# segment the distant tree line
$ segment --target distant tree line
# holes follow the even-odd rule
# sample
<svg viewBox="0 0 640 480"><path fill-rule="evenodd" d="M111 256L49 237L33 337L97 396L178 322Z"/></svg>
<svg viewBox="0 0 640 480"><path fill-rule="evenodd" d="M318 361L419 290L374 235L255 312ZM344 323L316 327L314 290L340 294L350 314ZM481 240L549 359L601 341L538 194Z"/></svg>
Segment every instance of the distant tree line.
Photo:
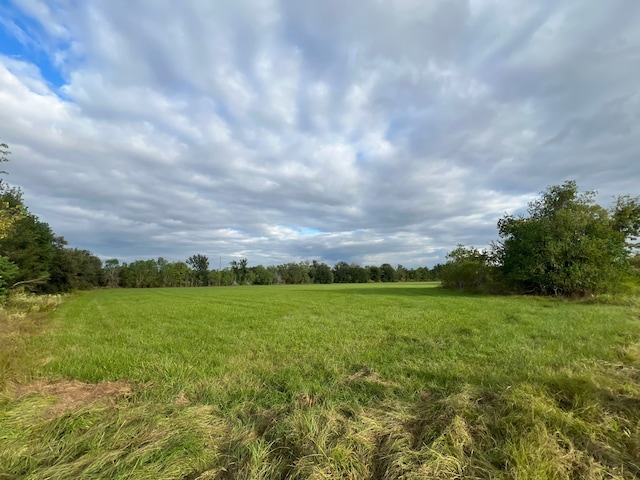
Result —
<svg viewBox="0 0 640 480"><path fill-rule="evenodd" d="M142 288L250 285L309 284L430 281L439 281L443 265L437 265L432 268L424 267L409 269L399 265L395 268L389 264L363 267L353 263L339 262L332 267L317 260L268 266L249 266L246 258L230 262L229 267L221 269L209 269L209 258L205 255L197 254L184 261L170 262L163 258L120 263L117 259L107 260L104 265L104 287Z"/></svg>
<svg viewBox="0 0 640 480"><path fill-rule="evenodd" d="M568 181L561 185L550 187L528 206L527 214L518 216L506 215L498 221L499 240L486 250L460 245L447 255L448 260L441 273L443 287L467 291L577 296L620 291L627 284L640 283L640 259L637 240L640 233L640 198L619 195L612 207L607 209L595 203L595 192L579 192L575 182Z"/></svg>

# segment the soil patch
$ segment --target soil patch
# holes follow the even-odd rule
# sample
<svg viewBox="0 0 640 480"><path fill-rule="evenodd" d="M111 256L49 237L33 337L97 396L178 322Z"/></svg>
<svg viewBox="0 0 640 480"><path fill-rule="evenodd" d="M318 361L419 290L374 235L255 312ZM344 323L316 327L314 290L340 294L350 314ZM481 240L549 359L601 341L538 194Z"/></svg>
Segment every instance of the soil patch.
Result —
<svg viewBox="0 0 640 480"><path fill-rule="evenodd" d="M346 378L347 382L352 382L365 381L381 385L388 387L394 387L398 385L394 382L383 379L377 372L365 368L357 371L350 375Z"/></svg>
<svg viewBox="0 0 640 480"><path fill-rule="evenodd" d="M94 384L81 382L76 380L52 382L46 380L43 380L28 384L16 385L11 388L14 399L20 399L31 395L48 396L55 397L58 401L44 412L46 416L55 417L67 412L78 409L95 402L113 404L117 398L131 395L133 391L130 382L120 381L111 382L107 381Z"/></svg>

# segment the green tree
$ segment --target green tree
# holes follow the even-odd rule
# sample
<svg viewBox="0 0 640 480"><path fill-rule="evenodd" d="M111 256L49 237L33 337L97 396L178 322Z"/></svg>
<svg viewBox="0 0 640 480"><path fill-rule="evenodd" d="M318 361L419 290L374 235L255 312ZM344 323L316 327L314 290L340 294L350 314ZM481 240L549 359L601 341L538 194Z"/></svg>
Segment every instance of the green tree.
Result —
<svg viewBox="0 0 640 480"><path fill-rule="evenodd" d="M382 282L393 282L397 281L397 276L396 271L390 264L386 263L380 266L380 276Z"/></svg>
<svg viewBox="0 0 640 480"><path fill-rule="evenodd" d="M158 265L155 259L151 259L147 260L137 260L128 264L123 264L120 271L121 286L131 288L150 288L159 286L158 269Z"/></svg>
<svg viewBox="0 0 640 480"><path fill-rule="evenodd" d="M209 260L207 256L201 254L197 254L188 258L186 262L193 270L195 272L196 284L199 286L207 286L208 284Z"/></svg>
<svg viewBox="0 0 640 480"><path fill-rule="evenodd" d="M466 247L462 245L458 245L456 249L447 254L447 263L442 269L441 278L443 287L453 289L468 291L477 291L488 284L489 275L491 270L489 255L484 251L471 247Z"/></svg>
<svg viewBox="0 0 640 480"><path fill-rule="evenodd" d="M640 226L640 206L637 198L619 197L614 207L610 211L595 203L595 192L579 193L575 182L567 181L563 185L549 187L539 198L529 204L528 216L505 216L497 223L501 241L495 246L498 263L507 282L521 291L535 293L561 295L582 295L615 289L622 279L627 268L632 240L637 237Z"/></svg>
<svg viewBox="0 0 640 480"><path fill-rule="evenodd" d="M169 272L169 285L173 287L186 287L190 285L190 270L188 265L185 262L179 261L168 264L167 268Z"/></svg>
<svg viewBox="0 0 640 480"><path fill-rule="evenodd" d="M45 290L50 293L92 289L102 285L104 279L103 274L102 263L100 259L87 250L64 248L55 248L54 258L49 269L49 278ZM59 238L58 241L62 246L64 240Z"/></svg>
<svg viewBox="0 0 640 480"><path fill-rule="evenodd" d="M104 272L104 278L106 286L112 288L118 287L119 281L120 264L118 259L110 259L106 260L103 268Z"/></svg>
<svg viewBox="0 0 640 480"><path fill-rule="evenodd" d="M407 280L407 278L408 274L406 269L400 264L398 264L396 268L396 277L397 281L402 282L408 281Z"/></svg>
<svg viewBox="0 0 640 480"><path fill-rule="evenodd" d="M232 284L237 286L237 282L239 270L239 263L235 260L234 260L230 262L230 263L232 274L233 279L232 280Z"/></svg>
<svg viewBox="0 0 640 480"><path fill-rule="evenodd" d="M333 273L331 269L328 265L324 263L320 263L316 260L313 261L309 268L309 275L311 279L314 284L329 284L333 283Z"/></svg>
<svg viewBox="0 0 640 480"><path fill-rule="evenodd" d="M15 280L19 272L19 268L7 257L0 256L0 296L3 296L6 292L7 287L11 286Z"/></svg>
<svg viewBox="0 0 640 480"><path fill-rule="evenodd" d="M334 283L350 283L352 282L350 265L343 261L340 261L334 265L333 270Z"/></svg>
<svg viewBox="0 0 640 480"><path fill-rule="evenodd" d="M62 239L54 235L48 224L40 221L33 215L28 215L15 221L6 236L0 240L0 254L7 257L18 266L19 270L15 280L29 285L33 291L46 291L44 286L49 279L57 248L62 248Z"/></svg>
<svg viewBox="0 0 640 480"><path fill-rule="evenodd" d="M158 270L158 282L159 286L164 287L169 287L173 286L171 280L171 273L170 262L162 257L158 257L156 261Z"/></svg>
<svg viewBox="0 0 640 480"><path fill-rule="evenodd" d="M368 270L355 263L353 263L349 266L350 272L351 283L367 283L369 280L369 274Z"/></svg>
<svg viewBox="0 0 640 480"><path fill-rule="evenodd" d="M380 282L382 273L379 267L377 266L371 265L366 267L369 273L369 277L371 281L376 282Z"/></svg>
<svg viewBox="0 0 640 480"><path fill-rule="evenodd" d="M246 258L242 258L244 259L241 259L238 265L238 269L239 277L240 284L245 284L247 279L248 267L248 259Z"/></svg>
<svg viewBox="0 0 640 480"><path fill-rule="evenodd" d="M254 283L257 285L267 285L271 284L273 280L272 273L263 266L259 265L253 268L254 278Z"/></svg>
<svg viewBox="0 0 640 480"><path fill-rule="evenodd" d="M282 266L282 278L286 284L306 284L311 282L309 275L309 265L303 262L297 263L292 262Z"/></svg>

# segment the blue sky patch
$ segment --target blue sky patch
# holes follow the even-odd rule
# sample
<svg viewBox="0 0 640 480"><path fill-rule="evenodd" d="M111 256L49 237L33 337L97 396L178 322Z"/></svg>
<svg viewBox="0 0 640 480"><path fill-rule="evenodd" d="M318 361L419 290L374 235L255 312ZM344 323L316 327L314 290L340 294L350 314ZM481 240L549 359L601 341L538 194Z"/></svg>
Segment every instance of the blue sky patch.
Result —
<svg viewBox="0 0 640 480"><path fill-rule="evenodd" d="M45 44L46 33L38 22L25 16L17 9L5 1L0 1L0 54L36 65L40 71L42 76L53 89L57 90L66 83L62 74L50 56L53 49Z"/></svg>

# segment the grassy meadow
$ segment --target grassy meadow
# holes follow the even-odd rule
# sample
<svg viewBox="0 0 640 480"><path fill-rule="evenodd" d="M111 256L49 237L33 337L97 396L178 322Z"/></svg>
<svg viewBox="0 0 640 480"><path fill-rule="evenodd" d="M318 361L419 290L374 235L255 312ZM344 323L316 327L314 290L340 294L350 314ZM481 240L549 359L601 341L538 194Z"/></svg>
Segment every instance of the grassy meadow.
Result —
<svg viewBox="0 0 640 480"><path fill-rule="evenodd" d="M0 479L330 479L419 479L423 478L536 479L632 479L640 476L640 302L630 297L602 302L576 302L536 297L495 297L452 293L431 284L372 284L219 288L102 290L73 295L49 315L13 316L5 312L0 323Z"/></svg>

